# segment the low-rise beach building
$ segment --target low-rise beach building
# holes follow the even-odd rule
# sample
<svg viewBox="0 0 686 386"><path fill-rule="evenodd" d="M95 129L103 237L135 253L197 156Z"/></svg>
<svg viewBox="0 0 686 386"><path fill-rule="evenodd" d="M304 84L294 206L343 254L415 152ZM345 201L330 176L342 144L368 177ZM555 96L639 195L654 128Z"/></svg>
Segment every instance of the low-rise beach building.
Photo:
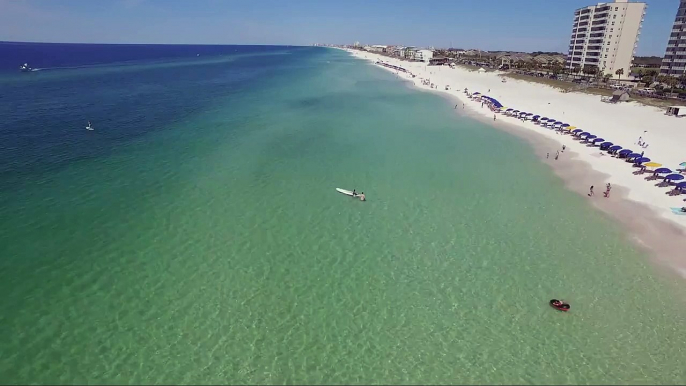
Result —
<svg viewBox="0 0 686 386"><path fill-rule="evenodd" d="M433 51L431 50L421 50L421 49L415 51L415 55L414 60L426 62L429 62L433 56Z"/></svg>

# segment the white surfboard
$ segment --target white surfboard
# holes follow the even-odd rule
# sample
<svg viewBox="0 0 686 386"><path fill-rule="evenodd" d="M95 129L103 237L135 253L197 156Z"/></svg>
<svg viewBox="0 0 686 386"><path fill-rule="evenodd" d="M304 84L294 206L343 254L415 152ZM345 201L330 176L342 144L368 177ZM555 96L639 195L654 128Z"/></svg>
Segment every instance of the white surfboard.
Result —
<svg viewBox="0 0 686 386"><path fill-rule="evenodd" d="M336 192L337 190L338 192L349 196L353 196L353 192L351 191L339 188L336 188Z"/></svg>

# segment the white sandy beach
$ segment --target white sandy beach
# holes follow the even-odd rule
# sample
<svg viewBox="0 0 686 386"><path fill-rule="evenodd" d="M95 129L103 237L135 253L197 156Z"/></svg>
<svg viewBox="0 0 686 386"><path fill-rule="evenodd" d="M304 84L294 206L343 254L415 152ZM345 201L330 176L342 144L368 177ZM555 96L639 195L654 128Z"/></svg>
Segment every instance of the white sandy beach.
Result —
<svg viewBox="0 0 686 386"><path fill-rule="evenodd" d="M361 51L346 50L356 57L374 62L380 61L402 67L414 74L416 78L401 72L398 75L411 81L419 88L447 94L463 103L466 109L492 122L494 113L480 103L469 99L464 92L465 87L470 93L479 92L496 99L505 106L555 119L577 127L637 153L645 151L644 156L676 172L680 163L686 161L686 120L664 115L665 110L629 102L613 104L601 102L600 96L580 93L563 93L556 89L541 84L510 79L503 83L498 72L479 73L458 67L454 69L446 66L432 66L419 62L409 62ZM501 114L496 114L497 124L505 122L545 138L558 145L550 149L550 163L555 166L553 159L557 150L566 144L567 150L560 157L566 160L573 159L591 167L593 171L583 168L597 177L590 182L595 186L595 196L589 200L611 200L618 196L643 205L634 205L634 209L621 207L634 213L618 213L615 217L626 223L631 221L632 216L642 213L663 219L674 225L670 236L682 239L686 228L686 215L676 215L669 208L686 206L685 195L671 196L665 194L673 188L654 186L663 179L648 181L644 179L653 173L638 175L633 174L637 169L623 160L612 157L597 147L589 147L573 139L572 135L564 135L538 125ZM573 186L575 180L567 181L568 187L578 192L588 192L588 178L579 178L579 173L575 172L579 186ZM686 277L686 259L679 253L667 259ZM640 234L636 240L651 249L662 244L658 239L649 243L644 241ZM614 186L610 199L604 198L603 193L608 182ZM678 243L661 254L673 254L686 244ZM649 146L644 149L635 144L640 136ZM437 88L422 85L421 79L429 79ZM633 229L642 225L634 220ZM444 90L448 84L451 90Z"/></svg>

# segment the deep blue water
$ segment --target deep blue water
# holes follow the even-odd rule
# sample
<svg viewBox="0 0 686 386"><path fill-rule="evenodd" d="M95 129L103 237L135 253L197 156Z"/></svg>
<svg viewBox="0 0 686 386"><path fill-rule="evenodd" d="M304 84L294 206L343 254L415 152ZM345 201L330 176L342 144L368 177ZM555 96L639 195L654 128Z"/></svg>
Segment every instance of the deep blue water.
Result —
<svg viewBox="0 0 686 386"><path fill-rule="evenodd" d="M120 45L0 43L0 102L0 141L3 145L0 155L0 186L8 186L32 173L50 174L74 162L107 154L113 149L153 131L160 130L209 108L220 98L238 97L248 89L269 81L271 76L308 55L322 55L324 50L311 47L154 45ZM17 64L27 60L33 67L51 69L23 74L17 70ZM90 135L84 135L84 126L91 120L97 130Z"/></svg>
<svg viewBox="0 0 686 386"><path fill-rule="evenodd" d="M268 53L284 49L280 46L252 46L230 45L174 45L122 44L76 44L0 42L0 72L11 71L17 71L19 65L23 63L29 63L31 67L40 69L116 63L132 61L140 61L179 58L186 58L211 56L243 54Z"/></svg>

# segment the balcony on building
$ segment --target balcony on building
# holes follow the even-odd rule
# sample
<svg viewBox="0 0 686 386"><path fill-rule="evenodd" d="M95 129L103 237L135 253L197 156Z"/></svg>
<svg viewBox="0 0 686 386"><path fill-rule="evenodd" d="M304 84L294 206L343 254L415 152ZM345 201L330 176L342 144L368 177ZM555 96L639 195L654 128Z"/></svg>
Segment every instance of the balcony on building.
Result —
<svg viewBox="0 0 686 386"><path fill-rule="evenodd" d="M605 12L602 12L600 13L597 11L594 16L593 19L595 20L602 19L608 17L609 13Z"/></svg>
<svg viewBox="0 0 686 386"><path fill-rule="evenodd" d="M600 20L596 20L591 23L592 26L595 26L606 25L608 21L607 19L602 19Z"/></svg>

